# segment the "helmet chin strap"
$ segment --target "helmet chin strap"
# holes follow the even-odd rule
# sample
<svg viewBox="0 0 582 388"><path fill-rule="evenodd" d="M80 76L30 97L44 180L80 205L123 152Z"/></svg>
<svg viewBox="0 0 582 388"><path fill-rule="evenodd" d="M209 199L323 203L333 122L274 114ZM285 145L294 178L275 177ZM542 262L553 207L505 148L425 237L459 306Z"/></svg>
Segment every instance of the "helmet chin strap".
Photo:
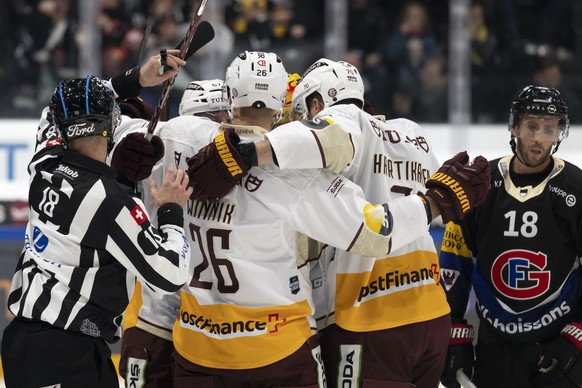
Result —
<svg viewBox="0 0 582 388"><path fill-rule="evenodd" d="M511 147L513 153L516 158L524 165L531 168L538 167L536 166L532 166L524 161L522 159L519 155L517 151L517 146L516 137L512 135L509 143ZM559 139L554 146L552 151L540 164L544 163L547 160L557 151L561 142Z"/></svg>

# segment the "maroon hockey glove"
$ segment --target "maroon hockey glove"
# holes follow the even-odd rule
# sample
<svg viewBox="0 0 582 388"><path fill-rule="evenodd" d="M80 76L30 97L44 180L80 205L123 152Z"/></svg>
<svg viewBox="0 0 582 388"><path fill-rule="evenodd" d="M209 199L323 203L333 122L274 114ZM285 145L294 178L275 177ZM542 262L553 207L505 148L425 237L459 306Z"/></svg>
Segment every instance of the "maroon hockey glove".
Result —
<svg viewBox="0 0 582 388"><path fill-rule="evenodd" d="M139 97L134 97L123 100L119 104L121 114L133 118L139 118L144 119L149 121L152 117L154 112L154 107Z"/></svg>
<svg viewBox="0 0 582 388"><path fill-rule="evenodd" d="M543 346L538 365L538 373L535 379L537 386L541 388L582 387L582 324L573 322L567 325L563 328L559 336L551 340Z"/></svg>
<svg viewBox="0 0 582 388"><path fill-rule="evenodd" d="M126 176L130 181L134 182L142 180L149 177L154 166L164 155L164 146L162 141L159 137L154 135L149 142L145 137L143 133L131 133L121 140L115 150L111 161L111 165L118 173Z"/></svg>
<svg viewBox="0 0 582 388"><path fill-rule="evenodd" d="M187 159L188 167L189 185L193 186L194 190L191 196L192 199L216 201L220 199L230 192L232 188L238 184L244 176L248 173L248 169L237 149L240 138L232 128L229 128L215 137L213 142L201 149L196 155L191 158Z"/></svg>
<svg viewBox="0 0 582 388"><path fill-rule="evenodd" d="M426 183L427 190L426 195L433 199L439 208L443 221L445 224L454 219L461 219L473 208L480 205L485 201L490 184L490 169L488 161L483 156L478 156L472 164L468 164L469 158L466 152L464 151L459 153L453 158L448 160L440 167L438 171L429 178Z"/></svg>
<svg viewBox="0 0 582 388"><path fill-rule="evenodd" d="M449 346L447 354L447 358L441 376L441 384L448 388L456 388L460 387L456 377L456 372L461 368L469 378L472 376L475 360L473 343L474 335L474 330L472 325L467 324L465 320L458 320L462 323L453 323L451 329Z"/></svg>

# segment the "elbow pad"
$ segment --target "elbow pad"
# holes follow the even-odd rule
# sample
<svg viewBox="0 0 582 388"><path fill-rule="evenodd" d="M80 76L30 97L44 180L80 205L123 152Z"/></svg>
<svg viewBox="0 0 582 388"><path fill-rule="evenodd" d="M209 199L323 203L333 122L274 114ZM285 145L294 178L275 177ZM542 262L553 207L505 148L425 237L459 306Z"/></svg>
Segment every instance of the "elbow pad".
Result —
<svg viewBox="0 0 582 388"><path fill-rule="evenodd" d="M332 122L332 123L319 130L312 131L321 149L323 160L323 164L325 169L335 173L341 172L354 158L355 149L351 137L351 135L337 124Z"/></svg>

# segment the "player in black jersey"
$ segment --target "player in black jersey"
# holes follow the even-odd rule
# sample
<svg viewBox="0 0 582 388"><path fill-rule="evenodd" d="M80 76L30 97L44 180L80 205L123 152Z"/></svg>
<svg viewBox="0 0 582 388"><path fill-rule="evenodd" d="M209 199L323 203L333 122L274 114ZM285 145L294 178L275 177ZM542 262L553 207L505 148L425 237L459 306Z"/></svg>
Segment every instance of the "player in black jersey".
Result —
<svg viewBox="0 0 582 388"><path fill-rule="evenodd" d="M116 172L105 163L109 142L117 124L118 110L113 91L100 79L90 76L60 82L54 92L49 109L45 109L37 135L36 151L30 163L29 220L26 230L24 247L15 271L7 306L15 317L5 330L2 339L2 363L7 387L118 387L119 383L107 343L119 340L121 321L135 275L157 293L171 293L177 291L186 280L190 249L183 228L183 207L193 190L187 188L188 179L183 170L169 170L160 190L152 183L152 194L159 208L157 213L159 229L154 228L142 202L129 196L116 180Z"/></svg>
<svg viewBox="0 0 582 388"><path fill-rule="evenodd" d="M442 282L451 306L454 323L452 330L448 358L441 380L448 387L458 387L455 374L461 367L469 376L474 368L473 382L480 388L582 387L582 270L581 266L582 244L582 171L577 167L555 156L561 141L569 135L568 108L557 89L529 85L521 91L511 105L509 120L510 142L513 154L491 161L491 189L485 203L471 211L461 222L447 223L440 256ZM464 320L471 286L476 294L476 312L479 318L478 340L473 353L473 328Z"/></svg>

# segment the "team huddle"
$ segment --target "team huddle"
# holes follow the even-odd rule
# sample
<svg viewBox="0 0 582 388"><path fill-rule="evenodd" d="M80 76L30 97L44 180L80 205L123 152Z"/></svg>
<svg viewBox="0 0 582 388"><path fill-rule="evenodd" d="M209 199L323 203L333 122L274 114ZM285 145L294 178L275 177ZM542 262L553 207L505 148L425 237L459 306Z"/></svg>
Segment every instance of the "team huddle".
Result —
<svg viewBox="0 0 582 388"><path fill-rule="evenodd" d="M7 387L117 387L119 383L107 344L121 340L120 372L127 387L439 387L458 387L464 376L479 387L582 387L582 279L580 274L582 211L555 195L562 191L575 200L581 193L582 171L552 155L568 133L567 107L556 90L532 86L523 90L512 105L510 127L513 155L492 162L461 152L439 165L425 131L413 121L375 116L364 99L364 84L357 68L346 62L321 58L300 75L288 73L276 53L244 51L227 67L224 79L192 81L184 92L177 117L157 123L152 137L146 133L153 110L139 98L140 88L159 84L176 75L184 62L168 49L164 61L170 70L159 73L160 55L152 57L146 64L106 81L90 76L60 82L39 123L36 152L30 164L30 217L23 251L16 269L8 304L15 317L2 336L2 360ZM540 318L543 328L518 337L499 332L499 321L528 323ZM474 286L481 323L477 342L465 316L470 288ZM440 258L428 228L438 217L447 227ZM544 232L560 241L551 246L536 234ZM552 315L562 305L560 316L547 324L543 317Z"/></svg>

